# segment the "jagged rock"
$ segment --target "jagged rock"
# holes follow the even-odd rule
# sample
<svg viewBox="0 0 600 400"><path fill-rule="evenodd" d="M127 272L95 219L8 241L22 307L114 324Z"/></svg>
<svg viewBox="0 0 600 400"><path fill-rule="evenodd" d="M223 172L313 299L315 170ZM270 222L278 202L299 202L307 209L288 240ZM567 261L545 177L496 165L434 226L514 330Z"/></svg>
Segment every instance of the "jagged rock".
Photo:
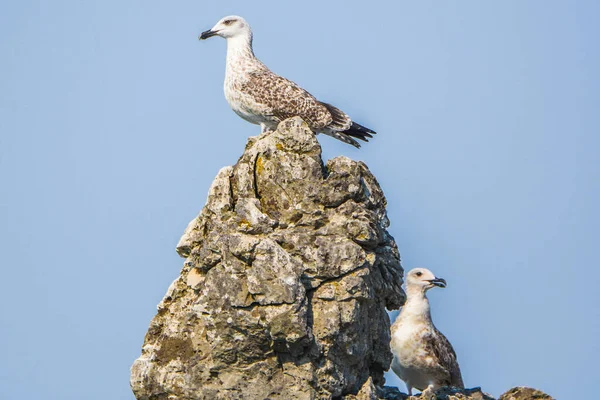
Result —
<svg viewBox="0 0 600 400"><path fill-rule="evenodd" d="M386 200L376 180L363 163L340 156L323 165L320 147L314 135L300 118L293 118L280 123L278 130L251 139L236 166L222 168L211 186L206 204L199 216L190 223L177 247L178 253L186 259L180 277L173 282L162 301L146 335L141 355L132 366L131 385L137 399L319 399L342 398L366 400L378 398L377 388L384 383L383 373L390 365L390 321L385 309L395 309L403 304L402 273L397 246L387 231Z"/></svg>
<svg viewBox="0 0 600 400"><path fill-rule="evenodd" d="M552 397L538 390L532 388L524 387L516 387L499 396L501 397L498 400L553 400Z"/></svg>

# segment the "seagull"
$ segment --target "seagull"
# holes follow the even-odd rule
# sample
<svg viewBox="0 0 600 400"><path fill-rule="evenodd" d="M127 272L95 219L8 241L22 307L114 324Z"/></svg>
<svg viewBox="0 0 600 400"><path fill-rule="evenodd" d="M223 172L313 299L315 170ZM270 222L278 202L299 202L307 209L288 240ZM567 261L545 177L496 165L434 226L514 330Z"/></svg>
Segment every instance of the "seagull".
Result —
<svg viewBox="0 0 600 400"><path fill-rule="evenodd" d="M447 286L444 279L435 277L432 272L424 268L416 268L408 272L406 280L406 286L407 300L400 313L391 328L391 349L393 354L392 369L398 377L404 381L411 396L413 387L423 392L432 393L441 387L450 386L463 389L464 385L455 353L449 341L433 324L431 319L429 302L426 296L427 291L435 286L443 288Z"/></svg>
<svg viewBox="0 0 600 400"><path fill-rule="evenodd" d="M328 103L320 102L316 98L293 82L272 72L259 60L255 57L252 46L253 35L250 26L241 16L227 16L218 21L213 28L201 33L199 39L204 40L214 36L221 36L227 40L226 69L224 87L225 96L233 111L248 122L260 125L262 133L276 129L279 122L287 118L298 116L304 120L313 132L326 134L360 149L360 145L354 138L367 141L375 132L355 122L344 112Z"/></svg>

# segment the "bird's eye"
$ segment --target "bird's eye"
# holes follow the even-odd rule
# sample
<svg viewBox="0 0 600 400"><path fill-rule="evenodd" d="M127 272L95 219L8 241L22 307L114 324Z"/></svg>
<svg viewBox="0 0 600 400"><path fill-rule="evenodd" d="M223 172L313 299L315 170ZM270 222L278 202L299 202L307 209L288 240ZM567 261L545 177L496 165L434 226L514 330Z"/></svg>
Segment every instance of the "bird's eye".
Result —
<svg viewBox="0 0 600 400"><path fill-rule="evenodd" d="M230 25L236 20L232 19L231 20L227 20L223 21L223 24L226 25Z"/></svg>
<svg viewBox="0 0 600 400"><path fill-rule="evenodd" d="M418 277L422 276L422 272L416 272L416 274Z"/></svg>

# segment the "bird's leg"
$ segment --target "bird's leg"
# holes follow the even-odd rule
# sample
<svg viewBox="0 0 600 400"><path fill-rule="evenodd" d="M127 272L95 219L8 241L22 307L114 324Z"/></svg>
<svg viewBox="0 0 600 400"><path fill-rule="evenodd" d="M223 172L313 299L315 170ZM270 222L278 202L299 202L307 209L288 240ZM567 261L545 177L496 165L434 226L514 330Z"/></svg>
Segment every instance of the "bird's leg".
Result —
<svg viewBox="0 0 600 400"><path fill-rule="evenodd" d="M262 123L260 124L261 128L261 134L263 134L270 131L270 130L265 123Z"/></svg>
<svg viewBox="0 0 600 400"><path fill-rule="evenodd" d="M409 396L412 396L412 386L408 384L406 384L407 390Z"/></svg>

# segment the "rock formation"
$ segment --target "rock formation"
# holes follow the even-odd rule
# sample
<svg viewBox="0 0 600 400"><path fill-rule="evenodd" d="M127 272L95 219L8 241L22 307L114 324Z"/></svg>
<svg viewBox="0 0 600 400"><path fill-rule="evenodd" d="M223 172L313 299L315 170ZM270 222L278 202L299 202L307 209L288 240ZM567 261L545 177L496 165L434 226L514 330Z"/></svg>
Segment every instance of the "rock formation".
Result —
<svg viewBox="0 0 600 400"><path fill-rule="evenodd" d="M131 384L137 399L302 399L333 398L367 392L384 383L383 374L391 362L388 309L396 309L403 304L402 271L396 244L387 231L386 200L376 180L363 163L340 156L323 165L320 147L314 135L300 118L292 118L281 123L278 130L250 139L245 151L235 166L221 169L211 187L205 207L187 228L177 247L178 254L186 258L180 277L173 282L161 303L146 335L141 356L132 367Z"/></svg>
<svg viewBox="0 0 600 400"><path fill-rule="evenodd" d="M403 273L396 244L387 231L386 200L376 180L363 163L340 156L323 165L320 145L301 118L293 118L280 123L278 130L251 139L236 166L222 168L211 186L206 204L198 217L189 224L176 249L185 260L180 276L171 284L145 337L141 355L131 367L131 385L137 400L289 399L404 400L410 398L395 388L384 387L383 373L390 366L390 321L385 309L397 309L404 303L405 294L401 288ZM478 388L458 391L451 388L443 388L435 394L438 399L493 400ZM501 400L548 399L532 389L516 388L503 395Z"/></svg>

